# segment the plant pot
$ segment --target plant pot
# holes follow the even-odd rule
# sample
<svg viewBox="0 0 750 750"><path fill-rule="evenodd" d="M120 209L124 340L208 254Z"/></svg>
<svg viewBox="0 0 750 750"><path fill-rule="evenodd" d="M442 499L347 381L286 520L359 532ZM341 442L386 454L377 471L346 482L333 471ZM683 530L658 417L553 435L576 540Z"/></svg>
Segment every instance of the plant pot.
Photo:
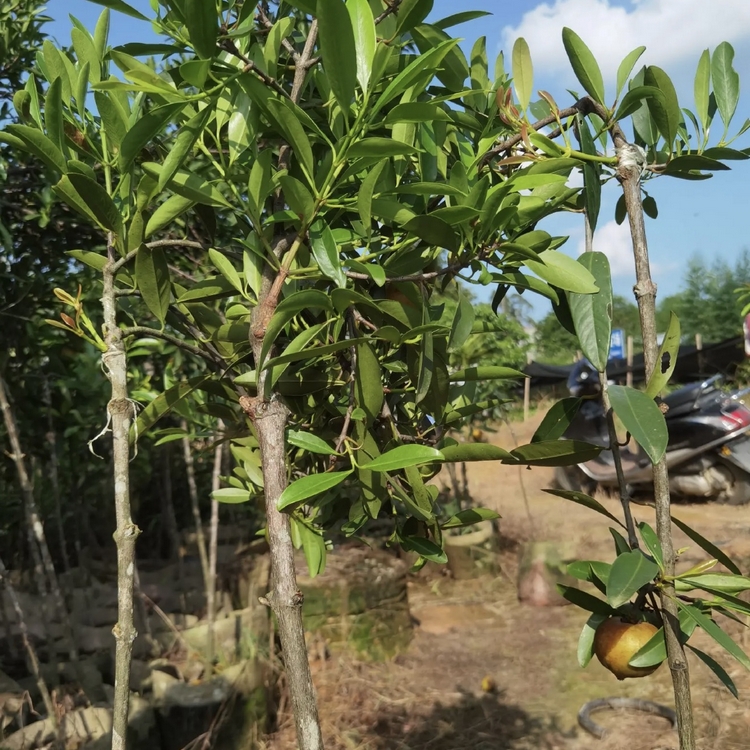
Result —
<svg viewBox="0 0 750 750"><path fill-rule="evenodd" d="M487 572L496 573L499 569L495 529L492 521L483 521L476 525L475 530L464 534L446 533L443 540L444 544L444 549L448 558L448 567L455 579L460 580L470 579Z"/></svg>

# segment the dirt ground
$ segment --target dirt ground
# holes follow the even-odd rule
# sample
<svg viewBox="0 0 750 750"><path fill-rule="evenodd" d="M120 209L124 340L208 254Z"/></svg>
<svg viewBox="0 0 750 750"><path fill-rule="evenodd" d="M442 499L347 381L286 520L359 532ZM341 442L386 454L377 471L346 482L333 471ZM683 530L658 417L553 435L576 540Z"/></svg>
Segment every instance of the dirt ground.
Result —
<svg viewBox="0 0 750 750"><path fill-rule="evenodd" d="M408 651L387 664L368 664L337 656L313 662L327 750L562 750L598 748L602 750L670 750L677 747L676 734L665 720L643 714L610 711L596 714L595 720L609 731L602 741L578 728L577 713L582 704L595 698L624 696L650 699L672 707L673 699L670 675L665 664L650 678L619 682L595 660L583 671L576 662L577 638L587 616L573 606L539 608L520 604L515 593L519 546L530 540L572 543L581 558L611 560L614 552L605 517L542 491L551 485L552 469L523 469L487 462L469 466L470 492L477 503L499 511L504 544L501 575L456 582L434 567L413 577L408 595L417 627ZM703 664L690 654L690 668L696 714L696 733L702 750L734 750L748 747L750 731L750 674L701 634L690 642L719 659L739 688L740 700L735 700ZM750 508L695 504L676 507L674 514L738 559L746 572L750 559ZM522 424L515 423L488 434L490 441L506 448L528 442L543 413ZM278 731L267 739L267 750L292 750L296 745L289 709L281 708ZM688 568L705 557L695 545L677 531L676 548L688 547L679 564ZM750 637L740 624L721 623L747 651ZM651 507L635 505L636 519L655 524ZM621 513L617 499L599 498L614 515ZM483 691L483 682L495 688L490 692Z"/></svg>

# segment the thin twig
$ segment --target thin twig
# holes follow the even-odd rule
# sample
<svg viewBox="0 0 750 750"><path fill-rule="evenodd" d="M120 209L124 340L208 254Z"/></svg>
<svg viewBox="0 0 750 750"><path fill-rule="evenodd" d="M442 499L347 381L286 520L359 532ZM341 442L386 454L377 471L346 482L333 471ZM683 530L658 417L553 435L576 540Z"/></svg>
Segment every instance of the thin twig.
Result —
<svg viewBox="0 0 750 750"><path fill-rule="evenodd" d="M378 25L390 15L393 14L397 14L401 4L402 4L403 0L384 0L387 7L384 11L379 14L375 19L375 24Z"/></svg>
<svg viewBox="0 0 750 750"><path fill-rule="evenodd" d="M188 240L164 239L146 243L146 248L153 249L159 247L186 247L195 249L206 250L205 244ZM126 265L135 258L140 248L137 248L127 253L127 254L113 263L112 268L113 273L116 274L122 267Z"/></svg>
<svg viewBox="0 0 750 750"><path fill-rule="evenodd" d="M531 130L538 131L547 126L562 119L573 116L579 113L585 114L592 111L592 105L593 101L588 97L583 97L570 107L549 115L528 126ZM485 165L496 155L508 150L524 139L524 133L518 133L493 147L483 155L479 163L480 168ZM606 114L604 118L606 122L607 116ZM555 131L559 135L559 131Z"/></svg>
<svg viewBox="0 0 750 750"><path fill-rule="evenodd" d="M123 337L134 335L149 336L161 339L196 356L198 356L214 364L214 360L211 355L199 347L191 344L177 337L163 331L144 326L132 326L132 327L121 328Z"/></svg>

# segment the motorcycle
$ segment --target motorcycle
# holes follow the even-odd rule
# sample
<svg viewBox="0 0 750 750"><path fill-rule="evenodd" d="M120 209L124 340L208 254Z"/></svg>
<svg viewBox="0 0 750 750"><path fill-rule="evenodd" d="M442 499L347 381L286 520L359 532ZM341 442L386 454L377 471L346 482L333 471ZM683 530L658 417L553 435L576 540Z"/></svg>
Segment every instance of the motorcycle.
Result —
<svg viewBox="0 0 750 750"><path fill-rule="evenodd" d="M668 432L666 459L669 472L671 493L682 498L700 499L736 505L750 503L750 410L742 399L750 393L750 388L727 393L721 391L723 376L717 375L702 382L691 384L676 390L661 400L668 407L665 415ZM582 404L563 437L585 441L609 449L609 438L604 410L601 403L598 373L583 359L574 369L568 380L568 387L572 395L583 399ZM604 449L596 459L576 465L556 468L555 480L562 489L581 491L593 494L597 487L616 488L618 484L612 451ZM652 489L652 466L646 454L636 445L637 450L621 449L622 467L626 483L633 493L647 492Z"/></svg>

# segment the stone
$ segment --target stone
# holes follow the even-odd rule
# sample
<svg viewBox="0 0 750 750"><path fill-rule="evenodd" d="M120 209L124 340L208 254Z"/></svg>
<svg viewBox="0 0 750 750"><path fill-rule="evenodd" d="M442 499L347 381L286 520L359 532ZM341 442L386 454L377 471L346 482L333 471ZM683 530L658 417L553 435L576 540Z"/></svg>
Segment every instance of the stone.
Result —
<svg viewBox="0 0 750 750"><path fill-rule="evenodd" d="M561 606L570 603L557 591L556 584L576 586L578 581L567 574L567 563L576 558L574 546L549 542L531 542L521 546L519 554L519 570L517 584L518 597L521 602L533 606Z"/></svg>

